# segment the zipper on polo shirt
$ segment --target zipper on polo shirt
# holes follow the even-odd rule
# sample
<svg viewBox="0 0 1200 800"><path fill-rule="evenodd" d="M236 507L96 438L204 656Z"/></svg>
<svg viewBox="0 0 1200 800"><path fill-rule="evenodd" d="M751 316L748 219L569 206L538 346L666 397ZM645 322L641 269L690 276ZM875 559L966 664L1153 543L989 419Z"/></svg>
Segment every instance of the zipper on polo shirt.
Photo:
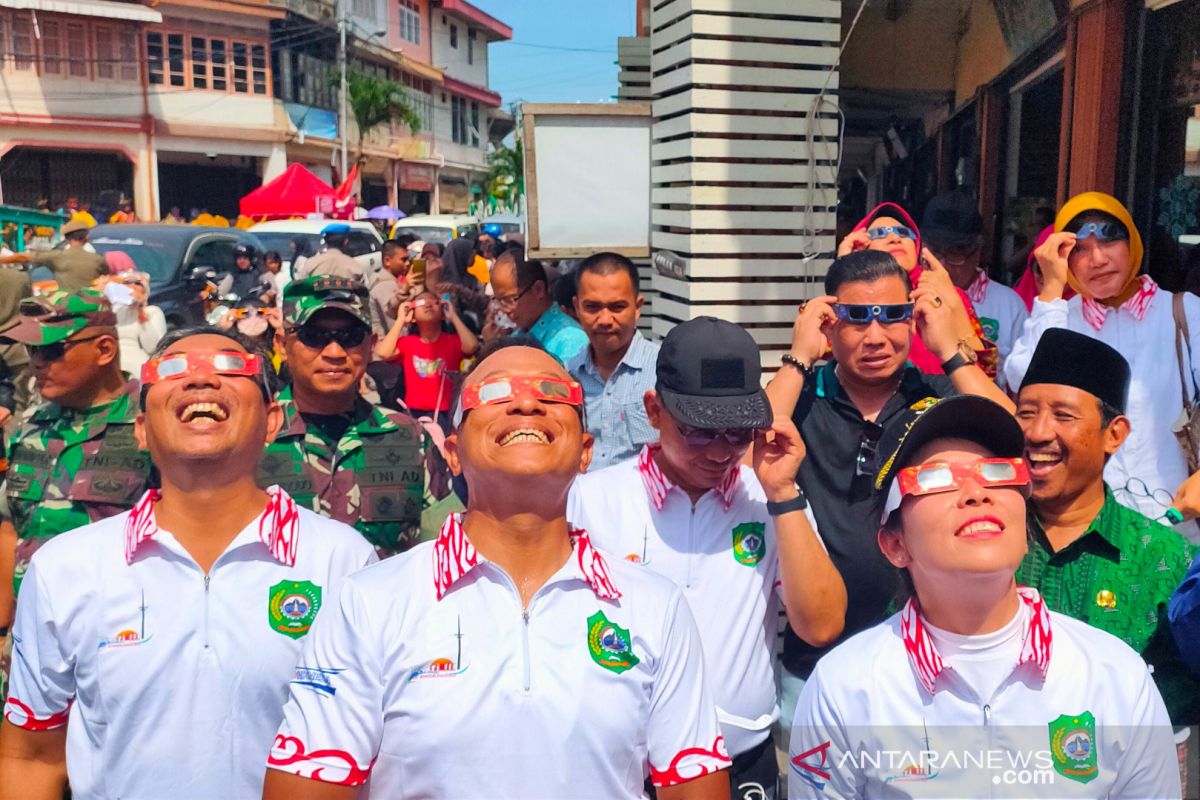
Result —
<svg viewBox="0 0 1200 800"><path fill-rule="evenodd" d="M990 724L990 719L991 713L990 704L985 704L982 708L983 713L984 725L987 726Z"/></svg>
<svg viewBox="0 0 1200 800"><path fill-rule="evenodd" d="M526 607L522 612L523 623L522 628L523 654L523 678L524 676L523 688L526 693L531 692L531 672L529 638L529 612Z"/></svg>
<svg viewBox="0 0 1200 800"><path fill-rule="evenodd" d="M204 574L204 649L209 650L209 582L212 577L207 571Z"/></svg>
<svg viewBox="0 0 1200 800"><path fill-rule="evenodd" d="M696 510L696 503L693 502L690 509L689 523L688 527L687 556L687 568L686 573L685 588L690 589L692 584L692 564L695 551L693 539L693 533Z"/></svg>

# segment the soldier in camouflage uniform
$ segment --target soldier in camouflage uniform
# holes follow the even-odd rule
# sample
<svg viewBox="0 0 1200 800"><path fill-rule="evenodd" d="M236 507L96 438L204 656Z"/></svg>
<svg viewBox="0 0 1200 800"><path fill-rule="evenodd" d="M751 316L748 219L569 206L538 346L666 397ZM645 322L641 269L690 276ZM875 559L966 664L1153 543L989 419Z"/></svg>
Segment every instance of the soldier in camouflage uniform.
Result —
<svg viewBox="0 0 1200 800"><path fill-rule="evenodd" d="M286 415L281 431L259 460L258 485L278 484L304 507L353 526L376 547L381 557L403 551L415 543L419 530L425 483L422 430L412 418L397 411L374 406L361 397L359 389L374 344L367 288L358 282L332 276L315 276L292 282L283 292L283 330L277 334L277 346L287 362L292 382L276 397Z"/></svg>
<svg viewBox="0 0 1200 800"><path fill-rule="evenodd" d="M0 333L0 343L22 342L28 348L38 390L45 402L30 409L9 446L4 496L6 507L0 531L0 629L9 625L15 595L33 552L50 537L129 509L145 491L151 468L148 454L138 449L132 429L138 410L138 382L121 373L115 316L104 294L86 289L77 293L59 292L22 301L18 317ZM0 658L0 685L6 672L6 658Z"/></svg>

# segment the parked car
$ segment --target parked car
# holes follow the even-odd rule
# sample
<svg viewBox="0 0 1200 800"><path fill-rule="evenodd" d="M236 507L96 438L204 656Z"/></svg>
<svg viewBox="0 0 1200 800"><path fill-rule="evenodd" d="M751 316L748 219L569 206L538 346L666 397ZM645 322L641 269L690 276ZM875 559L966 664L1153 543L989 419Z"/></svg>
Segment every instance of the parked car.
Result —
<svg viewBox="0 0 1200 800"><path fill-rule="evenodd" d="M453 239L468 235L477 235L480 231L480 222L476 217L465 215L415 215L398 220L392 228L391 238L406 233L411 233L423 241L445 245Z"/></svg>
<svg viewBox="0 0 1200 800"><path fill-rule="evenodd" d="M495 225L499 227L500 233L502 235L513 233L523 234L525 230L525 218L511 213L492 214L481 221L481 226Z"/></svg>
<svg viewBox="0 0 1200 800"><path fill-rule="evenodd" d="M233 248L240 243L252 246L261 253L264 245L253 234L233 228L206 227L186 225L154 224L100 224L90 230L89 243L101 254L116 250L126 253L138 269L150 275L150 303L161 308L170 328L204 323L204 311L200 293L205 285L203 275L212 271L219 278L234 268ZM37 267L31 275L34 282L53 280L53 274L47 267Z"/></svg>
<svg viewBox="0 0 1200 800"><path fill-rule="evenodd" d="M279 220L259 223L251 227L250 231L261 240L268 251L273 250L280 253L283 263L284 283L291 281L291 265L293 257L293 242L302 242L309 256L319 251L322 245L321 231L336 220ZM381 252L383 238L372 223L360 220L347 222L351 228L348 246L345 252L361 264L366 275L372 275L383 266Z"/></svg>

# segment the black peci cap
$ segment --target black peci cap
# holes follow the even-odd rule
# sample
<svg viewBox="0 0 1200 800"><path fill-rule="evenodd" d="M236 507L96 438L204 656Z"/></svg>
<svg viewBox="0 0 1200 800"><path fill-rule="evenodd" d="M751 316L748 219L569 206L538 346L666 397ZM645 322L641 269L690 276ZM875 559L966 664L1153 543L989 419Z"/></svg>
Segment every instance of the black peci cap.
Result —
<svg viewBox="0 0 1200 800"><path fill-rule="evenodd" d="M1121 413L1125 413L1132 372L1127 360L1116 350L1103 342L1081 333L1059 328L1050 328L1043 333L1036 347L1020 388L1038 384L1053 384L1073 387L1089 393Z"/></svg>
<svg viewBox="0 0 1200 800"><path fill-rule="evenodd" d="M974 199L963 191L951 191L934 197L927 205L921 222L921 231L928 244L955 247L964 247L972 245L982 233L983 222Z"/></svg>

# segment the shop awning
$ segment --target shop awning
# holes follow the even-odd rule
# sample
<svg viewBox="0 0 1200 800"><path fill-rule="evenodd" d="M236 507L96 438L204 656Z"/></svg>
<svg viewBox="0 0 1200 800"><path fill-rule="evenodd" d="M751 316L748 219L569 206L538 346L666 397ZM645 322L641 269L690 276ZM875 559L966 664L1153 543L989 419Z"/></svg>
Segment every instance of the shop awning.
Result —
<svg viewBox="0 0 1200 800"><path fill-rule="evenodd" d="M45 12L109 18L152 23L162 23L162 13L139 4L109 0L0 0L0 8L40 11Z"/></svg>

